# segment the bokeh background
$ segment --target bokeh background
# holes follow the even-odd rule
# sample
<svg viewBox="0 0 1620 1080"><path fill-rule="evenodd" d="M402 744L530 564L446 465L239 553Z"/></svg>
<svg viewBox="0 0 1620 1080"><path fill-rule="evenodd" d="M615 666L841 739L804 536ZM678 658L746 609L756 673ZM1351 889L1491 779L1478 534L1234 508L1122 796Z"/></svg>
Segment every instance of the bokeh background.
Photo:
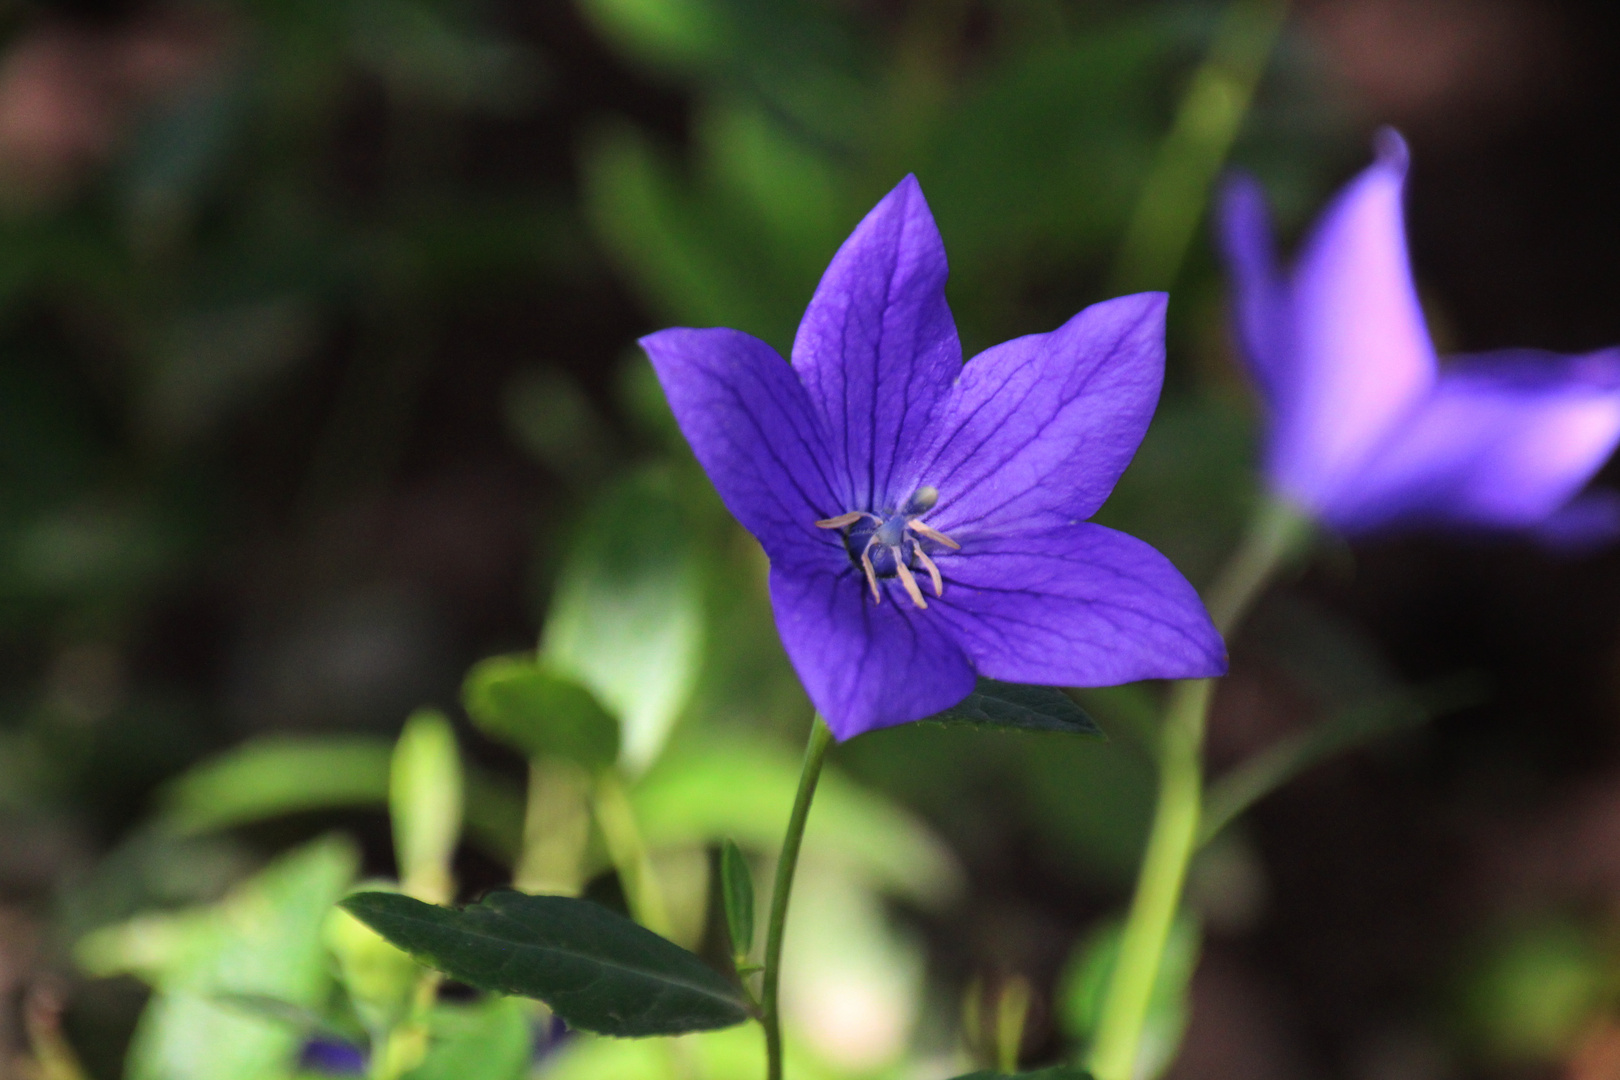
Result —
<svg viewBox="0 0 1620 1080"><path fill-rule="evenodd" d="M339 779L312 795L261 775L263 811L233 812L187 770L272 736L383 747L419 704L455 709L469 664L533 645L572 605L607 602L591 559L624 540L640 557L624 623L659 627L641 662L657 693L637 745L689 765L645 804L674 818L748 778L787 776L810 714L770 630L758 549L727 519L677 436L634 338L664 325L735 325L785 348L822 266L865 209L909 170L929 194L953 263L950 295L969 350L1054 326L1085 304L1133 288L1172 288L1170 375L1156 427L1103 518L1157 543L1196 583L1208 580L1252 504L1254 405L1233 361L1202 210L1223 142L1167 138L1210 56L1260 76L1252 101L1217 97L1237 127L1229 158L1264 179L1288 237L1366 157L1375 126L1397 124L1414 148L1409 217L1417 275L1437 338L1454 352L1525 344L1573 352L1620 342L1620 10L1595 0L1297 0L1272 41L1264 4L1082 0L67 0L0 3L0 1075L25 1076L26 1016L60 1025L94 1077L118 1077L152 980L92 977L74 943L137 914L211 902L275 854L337 827L356 838L368 873L392 873L387 819ZM1413 538L1323 550L1300 577L1271 592L1237 642L1210 736L1216 771L1345 710L1386 708L1421 719L1299 777L1248 816L1198 864L1191 895L1205 925L1178 1079L1620 1077L1620 552L1556 558L1514 541ZM877 869L811 872L795 913L811 943L790 996L806 1041L851 1076L957 1049L964 1003L1021 976L1034 988L1024 1060L1057 1061L1078 1039L1072 956L1127 896L1152 794L1136 728L1147 691L1088 697L1109 743L910 727L856 739L833 758L858 799L839 824ZM524 772L518 758L461 723L483 818L494 836ZM671 825L670 876L690 883L701 938L706 837ZM465 897L508 879L500 842L467 842L457 864ZM1144 204L1150 174L1175 197Z"/></svg>

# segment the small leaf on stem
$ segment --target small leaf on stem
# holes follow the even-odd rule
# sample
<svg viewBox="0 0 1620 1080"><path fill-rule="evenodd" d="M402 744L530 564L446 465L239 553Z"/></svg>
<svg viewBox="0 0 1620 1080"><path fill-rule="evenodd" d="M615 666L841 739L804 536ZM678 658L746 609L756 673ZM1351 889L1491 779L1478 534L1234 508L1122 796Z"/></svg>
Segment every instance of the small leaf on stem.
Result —
<svg viewBox="0 0 1620 1080"><path fill-rule="evenodd" d="M1047 731L1103 738L1103 731L1084 710L1057 687L1012 684L981 678L972 694L954 706L919 722L1031 731Z"/></svg>
<svg viewBox="0 0 1620 1080"><path fill-rule="evenodd" d="M733 840L725 839L721 853L722 891L727 922L733 949L733 956L739 970L744 967L753 944L756 906L751 872L745 857Z"/></svg>

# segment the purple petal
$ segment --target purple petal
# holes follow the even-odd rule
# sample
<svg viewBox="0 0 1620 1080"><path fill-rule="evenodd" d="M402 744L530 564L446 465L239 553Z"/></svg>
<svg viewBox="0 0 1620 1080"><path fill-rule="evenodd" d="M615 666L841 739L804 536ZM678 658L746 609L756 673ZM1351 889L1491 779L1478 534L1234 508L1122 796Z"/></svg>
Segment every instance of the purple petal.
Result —
<svg viewBox="0 0 1620 1080"><path fill-rule="evenodd" d="M1225 647L1194 589L1164 556L1140 540L1099 525L1084 523L978 540L957 554L936 557L946 581L944 593L922 615L946 622L980 674L1004 681L1073 686L1104 686L1151 678L1191 678L1225 674Z"/></svg>
<svg viewBox="0 0 1620 1080"><path fill-rule="evenodd" d="M873 729L927 717L959 702L973 690L977 679L968 660L935 610L917 610L893 580L879 581L885 593L883 601L875 604L861 576L846 560L844 572L799 574L774 566L769 579L775 617L782 642L810 698L840 741Z"/></svg>
<svg viewBox="0 0 1620 1080"><path fill-rule="evenodd" d="M1402 216L1402 199L1407 163L1406 146L1393 131L1380 132L1377 161L1347 186L1325 212L1305 244L1291 284L1293 371L1284 398L1272 402L1274 433L1268 466L1281 493L1315 508L1347 471L1355 469L1389 428L1433 382L1437 365L1411 277Z"/></svg>
<svg viewBox="0 0 1620 1080"><path fill-rule="evenodd" d="M1235 174L1226 181L1218 198L1218 222L1220 246L1233 281L1233 318L1241 352L1266 402L1273 408L1288 397L1290 368L1289 343L1291 332L1286 292L1276 264L1274 239L1264 195L1257 181L1245 174Z"/></svg>
<svg viewBox="0 0 1620 1080"><path fill-rule="evenodd" d="M678 423L728 509L759 540L773 562L847 568L849 561L840 535L813 525L845 509L830 480L830 454L810 401L791 367L767 344L735 329L675 329L652 334L639 341L650 357Z"/></svg>
<svg viewBox="0 0 1620 1080"><path fill-rule="evenodd" d="M1544 520L1531 531L1531 535L1546 548L1568 555L1581 555L1607 545L1620 537L1620 493L1610 490L1594 490L1582 494Z"/></svg>
<svg viewBox="0 0 1620 1080"><path fill-rule="evenodd" d="M1569 502L1609 457L1620 438L1620 349L1572 357L1528 350L1461 358L1447 364L1432 392L1394 427L1360 472L1348 480L1323 515L1338 528L1351 534L1396 523L1425 522L1527 529L1544 523Z"/></svg>
<svg viewBox="0 0 1620 1080"><path fill-rule="evenodd" d="M1158 400L1164 369L1164 293L1143 293L1089 306L1053 333L1027 336L993 347L969 362L942 409L934 448L910 479L909 489L928 484L940 492L938 507L927 520L960 542L978 533L1066 524L1090 517L1109 495L1143 438Z"/></svg>
<svg viewBox="0 0 1620 1080"><path fill-rule="evenodd" d="M868 214L838 251L824 275L800 325L792 351L793 364L824 421L836 473L842 480L839 511L893 509L911 493L894 490L895 471L904 471L923 446L932 410L961 371L961 346L944 294L947 266L942 241L915 177L908 176Z"/></svg>

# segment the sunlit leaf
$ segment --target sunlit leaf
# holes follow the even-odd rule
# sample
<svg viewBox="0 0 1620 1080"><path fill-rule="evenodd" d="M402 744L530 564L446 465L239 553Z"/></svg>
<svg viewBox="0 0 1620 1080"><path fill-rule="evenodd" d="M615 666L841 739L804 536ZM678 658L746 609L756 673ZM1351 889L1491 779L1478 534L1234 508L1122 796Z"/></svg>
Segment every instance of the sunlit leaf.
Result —
<svg viewBox="0 0 1620 1080"><path fill-rule="evenodd" d="M170 783L161 794L160 824L181 835L210 832L295 813L387 805L392 745L385 739L358 736L276 737L252 741L200 764ZM517 852L522 821L522 799L505 780L468 767L466 814L469 838L500 858L511 859Z"/></svg>
<svg viewBox="0 0 1620 1080"><path fill-rule="evenodd" d="M604 492L589 512L573 553L562 572L546 622L542 652L545 659L589 688L622 719L622 762L634 772L643 769L657 759L673 723L691 694L701 660L703 628L700 572L687 519L663 471L651 470L633 475Z"/></svg>
<svg viewBox="0 0 1620 1080"><path fill-rule="evenodd" d="M574 1028L617 1036L666 1035L725 1027L744 1022L751 1012L739 989L688 951L593 902L558 896L530 896L510 891L496 891L475 905L457 909L438 907L395 894L375 892L351 895L342 906L395 944L456 979L482 989L540 999Z"/></svg>
<svg viewBox="0 0 1620 1080"><path fill-rule="evenodd" d="M665 758L632 789L631 798L647 841L652 847L701 845L729 838L758 851L775 852L790 814L801 764L797 755L779 744L733 732L723 739L693 740ZM961 884L960 869L950 852L919 819L886 800L859 787L831 768L823 775L804 840L805 857L842 865L879 889L933 906L955 895Z"/></svg>
<svg viewBox="0 0 1620 1080"><path fill-rule="evenodd" d="M595 771L610 765L618 758L620 746L619 723L585 686L539 662L532 653L489 658L472 667L463 685L463 703L470 719L489 735L516 748L531 759L562 757Z"/></svg>
<svg viewBox="0 0 1620 1080"><path fill-rule="evenodd" d="M316 1010L325 1002L331 980L320 932L331 907L349 886L358 859L348 841L324 838L282 857L260 874L232 891L220 904L175 915L149 915L92 933L77 949L81 962L100 975L130 970L151 981L156 992L137 1025L127 1064L131 1080L262 1080L267 1070L290 1069L301 1041L299 1033L283 1019L252 1015L239 1006L243 999L272 999L302 1011Z"/></svg>
<svg viewBox="0 0 1620 1080"><path fill-rule="evenodd" d="M420 709L408 718L391 757L389 806L400 879L407 892L428 900L447 901L452 890L450 863L461 834L464 781L456 738L447 718L435 709Z"/></svg>
<svg viewBox="0 0 1620 1080"><path fill-rule="evenodd" d="M1054 687L1011 684L980 678L974 692L953 707L920 721L924 723L965 725L991 729L1057 732L1078 735L1101 737L1103 732L1086 712L1063 692Z"/></svg>
<svg viewBox="0 0 1620 1080"><path fill-rule="evenodd" d="M534 1005L517 998L494 997L469 1008L452 1009L442 1006L431 1019L434 1040L424 1061L405 1075L404 1080L513 1080L526 1075L534 1050Z"/></svg>

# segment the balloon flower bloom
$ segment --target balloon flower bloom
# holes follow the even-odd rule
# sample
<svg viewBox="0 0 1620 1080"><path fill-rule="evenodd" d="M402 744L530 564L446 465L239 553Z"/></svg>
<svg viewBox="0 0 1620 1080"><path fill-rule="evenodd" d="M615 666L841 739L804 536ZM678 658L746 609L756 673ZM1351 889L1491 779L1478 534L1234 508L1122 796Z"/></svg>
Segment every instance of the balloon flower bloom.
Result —
<svg viewBox="0 0 1620 1080"><path fill-rule="evenodd" d="M966 698L980 675L1009 682L1096 686L1142 679L1210 676L1225 671L1224 647L1194 590L1164 556L1137 539L1086 521L1106 499L1143 437L1159 396L1164 362L1162 293L1129 296L1090 306L1053 332L1006 341L964 364L958 334L944 294L947 268L943 244L917 181L909 176L871 211L837 252L810 302L793 344L791 365L763 341L732 329L669 329L642 339L680 426L730 511L761 543L771 562L770 593L783 644L811 699L838 738L929 716Z"/></svg>
<svg viewBox="0 0 1620 1080"><path fill-rule="evenodd" d="M1239 177L1227 185L1220 209L1221 242L1235 283L1235 317L1240 345L1270 417L1266 467L1275 494L1346 535L1417 525L1528 530L1554 541L1579 542L1612 533L1620 522L1613 495L1580 493L1620 440L1620 349L1569 357L1530 349L1437 359L1414 288L1404 233L1402 202L1408 159L1406 144L1387 129L1376 140L1376 161L1339 192L1305 239L1290 275L1278 272L1263 194L1252 180Z"/></svg>

